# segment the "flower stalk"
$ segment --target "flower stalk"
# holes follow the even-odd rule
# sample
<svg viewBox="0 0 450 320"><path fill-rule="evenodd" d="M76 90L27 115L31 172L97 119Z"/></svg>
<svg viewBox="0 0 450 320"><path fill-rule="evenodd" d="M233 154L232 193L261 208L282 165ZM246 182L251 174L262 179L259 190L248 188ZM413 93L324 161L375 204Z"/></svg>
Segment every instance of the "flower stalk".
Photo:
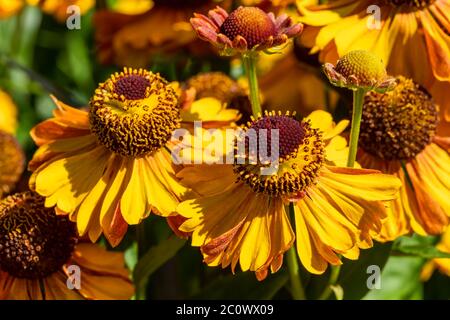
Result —
<svg viewBox="0 0 450 320"><path fill-rule="evenodd" d="M362 116L364 97L366 93L366 90L362 88L357 88L359 89L353 90L353 107L351 127L350 137L349 144L349 153L347 161L347 167L354 167L355 162L358 148L358 143Z"/></svg>
<svg viewBox="0 0 450 320"><path fill-rule="evenodd" d="M291 288L291 295L294 300L306 300L304 289L301 280L300 273L300 269L298 263L298 259L295 246L292 246L287 253L287 261L289 273ZM295 223L294 208L294 204L290 203L287 209L290 213L291 223Z"/></svg>
<svg viewBox="0 0 450 320"><path fill-rule="evenodd" d="M254 53L250 53L248 54L243 54L242 58L246 71L247 76L249 84L250 96L250 100L252 109L252 113L255 118L262 113L261 108L259 96L259 87L258 83L256 67L258 55Z"/></svg>

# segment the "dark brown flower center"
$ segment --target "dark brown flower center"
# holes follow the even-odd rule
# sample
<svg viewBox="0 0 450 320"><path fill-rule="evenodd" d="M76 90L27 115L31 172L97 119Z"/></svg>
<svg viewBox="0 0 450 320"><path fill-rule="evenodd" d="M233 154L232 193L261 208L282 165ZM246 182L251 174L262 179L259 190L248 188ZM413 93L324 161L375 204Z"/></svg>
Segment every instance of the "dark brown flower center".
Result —
<svg viewBox="0 0 450 320"><path fill-rule="evenodd" d="M267 155L271 156L271 146L272 138L277 134L279 139L277 140L280 159L285 159L296 152L305 137L305 130L300 122L290 117L282 115L274 115L276 116L264 117L254 122L250 125L249 130L254 130L257 137L257 143L258 151L265 142L267 150ZM260 139L264 139L264 135L261 135L261 130L265 130L266 134L266 141L260 141Z"/></svg>
<svg viewBox="0 0 450 320"><path fill-rule="evenodd" d="M391 160L405 160L412 159L426 147L431 141L435 133L438 120L438 109L429 96L425 91L411 80L399 76L398 84L393 91L383 94L372 92L368 93L365 97L359 142L361 147L367 152L382 159Z"/></svg>
<svg viewBox="0 0 450 320"><path fill-rule="evenodd" d="M309 122L300 122L287 115L269 113L250 124L245 132L245 154L240 155L239 144L237 144L234 168L238 180L245 182L254 192L263 193L272 196L294 197L301 193L314 183L324 162L324 146L321 135L318 130L311 127ZM274 142L278 149L278 159L274 162L271 153L271 142L278 135L278 144ZM271 163L265 163L261 156L259 148L267 144L267 155ZM264 129L266 134L259 135ZM275 170L266 170L270 168L275 168ZM255 147L255 143L258 147L258 152Z"/></svg>
<svg viewBox="0 0 450 320"><path fill-rule="evenodd" d="M76 235L75 224L69 221L67 217L56 215L54 209L45 207L43 198L33 193L28 192L9 196L0 202L0 269L17 278L34 279L42 279L57 271L70 259L76 243Z"/></svg>
<svg viewBox="0 0 450 320"><path fill-rule="evenodd" d="M169 141L173 131L178 128L181 121L177 95L172 87L160 76L144 70L129 69L125 68L123 72L114 74L105 82L100 85L90 103L90 116L91 130L97 137L100 143L113 152L126 157L137 157L144 156L160 149Z"/></svg>
<svg viewBox="0 0 450 320"><path fill-rule="evenodd" d="M133 100L137 100L145 98L146 91L149 86L150 88L150 83L149 79L141 76L135 75L130 75L121 78L116 82L114 88L114 92L119 95L123 95L126 99Z"/></svg>
<svg viewBox="0 0 450 320"><path fill-rule="evenodd" d="M423 8L432 4L436 1L434 0L386 0L388 3L396 7L406 6L418 8Z"/></svg>
<svg viewBox="0 0 450 320"><path fill-rule="evenodd" d="M248 48L252 48L266 41L270 36L276 36L276 26L267 14L262 10L256 7L240 7L233 11L224 22L219 31L233 41L238 36L242 36L247 42Z"/></svg>

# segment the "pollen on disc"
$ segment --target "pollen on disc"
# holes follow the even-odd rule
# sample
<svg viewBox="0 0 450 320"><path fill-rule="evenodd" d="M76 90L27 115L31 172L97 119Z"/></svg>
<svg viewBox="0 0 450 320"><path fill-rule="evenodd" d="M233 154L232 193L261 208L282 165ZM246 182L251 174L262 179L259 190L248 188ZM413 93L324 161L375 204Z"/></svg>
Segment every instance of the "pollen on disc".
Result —
<svg viewBox="0 0 450 320"><path fill-rule="evenodd" d="M257 45L262 43L270 37L276 35L276 26L267 14L261 9L254 7L240 7L230 14L221 27L220 32L227 36L232 41L238 36L242 36L247 42L248 48L252 48Z"/></svg>
<svg viewBox="0 0 450 320"><path fill-rule="evenodd" d="M149 79L139 75L130 75L120 78L115 84L114 91L119 95L123 95L126 99L133 100L137 100L145 98L147 89L150 85Z"/></svg>

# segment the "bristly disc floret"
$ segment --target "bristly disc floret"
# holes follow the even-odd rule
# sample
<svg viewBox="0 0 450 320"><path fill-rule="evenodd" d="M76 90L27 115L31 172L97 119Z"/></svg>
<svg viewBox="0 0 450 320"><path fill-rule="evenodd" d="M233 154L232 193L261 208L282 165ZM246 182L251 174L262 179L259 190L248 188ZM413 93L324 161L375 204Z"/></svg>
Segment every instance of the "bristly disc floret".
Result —
<svg viewBox="0 0 450 320"><path fill-rule="evenodd" d="M249 48L252 48L263 43L268 39L276 36L276 27L274 21L271 20L267 13L256 7L239 7L228 16L220 28L220 32L230 39L234 39L239 36L243 37L246 41Z"/></svg>
<svg viewBox="0 0 450 320"><path fill-rule="evenodd" d="M330 63L324 64L324 72L333 85L355 90L359 89L363 89L367 91L374 90L380 92L384 92L392 89L395 84L395 79L388 76L383 62L378 56L370 52L363 50L354 50L344 55L340 58L335 66Z"/></svg>
<svg viewBox="0 0 450 320"><path fill-rule="evenodd" d="M54 208L46 208L44 203L46 199L34 193L26 192L19 194L12 195L0 201L0 269L15 277L27 279L42 279L59 270L70 258L77 240L75 224L69 221L68 217L55 214Z"/></svg>
<svg viewBox="0 0 450 320"><path fill-rule="evenodd" d="M239 146L239 140L237 141L234 170L238 176L238 180L245 182L255 192L260 192L274 197L281 196L289 198L295 198L304 193L315 181L324 162L324 145L321 134L318 130L311 128L310 122L304 121L300 122L296 120L288 113L284 115L280 113L266 112L265 115L248 123L245 129L245 152L243 153ZM272 140L278 136L278 140L273 142L278 149L278 158L269 163L260 158L261 154L260 148L268 147L262 152L270 158L272 154ZM276 169L269 174L261 170L269 168L275 164ZM265 130L264 134L260 133Z"/></svg>
<svg viewBox="0 0 450 320"><path fill-rule="evenodd" d="M208 1L206 0L153 0L154 3L158 5L171 7L178 8L182 7L183 8L195 8L200 6L204 4Z"/></svg>
<svg viewBox="0 0 450 320"><path fill-rule="evenodd" d="M418 154L431 142L436 130L438 119L438 107L433 102L429 94L422 88L411 80L403 77L398 77L398 84L392 91L382 94L373 92L369 93L365 96L359 142L362 149L375 156L387 160L408 160L413 158Z"/></svg>
<svg viewBox="0 0 450 320"><path fill-rule="evenodd" d="M173 131L179 127L181 121L180 116L177 96L173 88L159 75L140 69L125 68L123 72L114 74L105 82L100 85L90 103L90 116L91 130L97 137L100 143L113 152L126 157L138 157L147 155L160 149L169 141Z"/></svg>

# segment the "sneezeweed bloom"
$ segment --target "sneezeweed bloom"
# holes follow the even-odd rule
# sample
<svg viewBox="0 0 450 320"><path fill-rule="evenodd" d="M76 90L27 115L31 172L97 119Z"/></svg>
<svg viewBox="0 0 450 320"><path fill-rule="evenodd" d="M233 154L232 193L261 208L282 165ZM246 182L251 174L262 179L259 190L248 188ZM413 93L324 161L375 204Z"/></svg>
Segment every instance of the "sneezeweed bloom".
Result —
<svg viewBox="0 0 450 320"><path fill-rule="evenodd" d="M217 99L226 104L232 104L232 101L242 96L247 96L244 88L238 82L221 72L208 72L196 75L188 79L186 85L187 89L195 89L197 99L200 98L212 97Z"/></svg>
<svg viewBox="0 0 450 320"><path fill-rule="evenodd" d="M116 12L133 15L136 14L141 14L146 12L151 9L154 5L154 2L151 0L118 0L114 2L109 4L108 3L108 7Z"/></svg>
<svg viewBox="0 0 450 320"><path fill-rule="evenodd" d="M45 13L54 16L60 23L64 23L72 13L75 13L68 10L70 6L76 6L80 9L80 14L84 15L95 6L95 0L26 0L27 3L31 5L37 6Z"/></svg>
<svg viewBox="0 0 450 320"><path fill-rule="evenodd" d="M190 46L196 39L196 35L189 23L189 19L194 12L206 12L216 6L218 1L210 0L156 0L147 11L136 14L106 10L97 11L94 15L94 23L96 32L95 37L97 45L97 56L100 62L106 64L116 64L122 66L145 67L151 62L152 58L158 55L168 54ZM231 0L220 1L222 6L229 7ZM129 7L130 1L126 1Z"/></svg>
<svg viewBox="0 0 450 320"><path fill-rule="evenodd" d="M366 92L374 91L379 92L385 92L392 89L395 85L395 78L387 76L387 73L381 60L376 55L364 50L356 50L348 53L338 60L335 66L327 62L323 67L324 72L331 83L336 86L346 88L353 91L353 98L352 119L349 146L349 152L347 166L353 168L356 158L358 141L363 105L363 99Z"/></svg>
<svg viewBox="0 0 450 320"><path fill-rule="evenodd" d="M251 109L249 99L245 89L236 81L225 74L220 72L209 72L196 75L188 79L185 86L186 100L183 104L181 112L182 125L192 125L193 121L197 121L202 120L202 126L206 128L219 128L233 125L240 120L242 113L248 113Z"/></svg>
<svg viewBox="0 0 450 320"><path fill-rule="evenodd" d="M391 89L395 84L395 79L388 76L382 60L376 55L364 50L356 50L350 52L339 59L335 66L330 63L325 63L323 69L330 82L335 86L347 88L353 90L362 89L366 91L372 91L383 92Z"/></svg>
<svg viewBox="0 0 450 320"><path fill-rule="evenodd" d="M335 167L333 161L340 157L345 148L336 148L335 137L345 129L346 123L335 125L327 112L319 111L309 118L299 122L289 115L269 113L252 121L246 128L256 130L267 129L269 140L272 135L272 129L279 129L279 166L277 171L265 176L259 170L265 166L260 160L255 164L238 162L236 157L235 164L219 165L201 165L185 168L178 173L186 184L194 189L201 197L181 202L176 211L187 219L180 227L180 231L192 233L192 246L200 246L205 262L211 266L231 267L233 271L238 263L243 271L254 271L259 280L265 279L269 270L276 272L282 266L283 254L293 245L295 238L299 258L310 273L321 274L326 270L328 264L341 265L339 254L355 260L359 254L359 248L372 247L371 233L381 229L381 220L385 215L385 206L382 201L395 199L400 183L397 178L371 170ZM284 206L293 201L295 212L295 232ZM243 160L249 160L252 153L246 152ZM262 137L257 135L257 144L261 145Z"/></svg>
<svg viewBox="0 0 450 320"><path fill-rule="evenodd" d="M275 19L274 13L267 13L256 7L243 7L241 6L229 14L223 8L219 7L213 10L209 11L208 16L196 13L190 22L200 38L211 43L220 50L221 54L228 55L233 55L236 53L245 53L251 51L257 51L266 50L286 43L288 39L300 34L302 30L302 25L293 23L290 17L284 14Z"/></svg>
<svg viewBox="0 0 450 320"><path fill-rule="evenodd" d="M137 224L152 212L166 217L174 211L180 198L187 190L176 181L170 152L172 132L179 127L180 123L178 100L174 89L160 76L147 71L129 68L114 74L97 88L90 102L90 112L75 109L55 100L58 107L54 112L54 117L36 126L30 133L39 147L28 167L33 171L30 181L31 189L46 197L46 206L56 206L56 211L60 214L69 214L70 219L77 222L78 233L82 236L88 234L93 243L103 232L112 245L117 245L125 234L128 224Z"/></svg>
<svg viewBox="0 0 450 320"><path fill-rule="evenodd" d="M400 197L394 201L388 218L385 222L380 236L380 240L392 240L401 235L413 231L422 235L442 233L449 222L450 208L450 187L448 183L450 176L450 157L449 153L450 141L448 137L435 136L435 132L438 121L438 108L426 91L411 80L403 77L398 77L398 84L393 91L383 94L372 92L365 96L359 143L360 148L357 161L365 168L375 169L399 177L402 182Z"/></svg>
<svg viewBox="0 0 450 320"><path fill-rule="evenodd" d="M421 275L421 281L427 281L431 277L435 269L437 269L443 274L450 277L450 258L437 258L439 259L434 259L430 261L423 267ZM446 253L450 253L450 226L442 235L440 242L435 247L442 252Z"/></svg>
<svg viewBox="0 0 450 320"><path fill-rule="evenodd" d="M308 6L307 1L296 1L302 17L300 21L305 24L304 35L301 40L305 46L312 49L312 53L320 52L320 61L333 63L339 58L351 51L361 49L373 52L382 58L389 73L396 75L403 75L416 81L427 88L442 108L441 112L450 120L450 101L446 95L450 87L450 38L448 34L450 27L450 0L403 1L393 0L379 0L375 1L363 0L339 0L329 2L325 4ZM379 6L379 16L372 11L367 11L370 6Z"/></svg>
<svg viewBox="0 0 450 320"><path fill-rule="evenodd" d="M10 134L1 130L0 131L0 199L5 195L12 191L19 180L24 169L25 165L25 156L21 147L13 135Z"/></svg>
<svg viewBox="0 0 450 320"><path fill-rule="evenodd" d="M103 299L130 299L134 291L128 272L124 266L124 258L122 253L115 253L109 252L97 245L78 242L75 225L64 216L55 215L53 208L44 207L44 198L34 193L27 192L9 196L0 202L0 299L28 300ZM79 268L79 279L74 279L73 266ZM73 283L74 288L68 288L67 282Z"/></svg>
<svg viewBox="0 0 450 320"><path fill-rule="evenodd" d="M5 19L15 15L22 9L23 5L23 0L0 0L0 19Z"/></svg>

